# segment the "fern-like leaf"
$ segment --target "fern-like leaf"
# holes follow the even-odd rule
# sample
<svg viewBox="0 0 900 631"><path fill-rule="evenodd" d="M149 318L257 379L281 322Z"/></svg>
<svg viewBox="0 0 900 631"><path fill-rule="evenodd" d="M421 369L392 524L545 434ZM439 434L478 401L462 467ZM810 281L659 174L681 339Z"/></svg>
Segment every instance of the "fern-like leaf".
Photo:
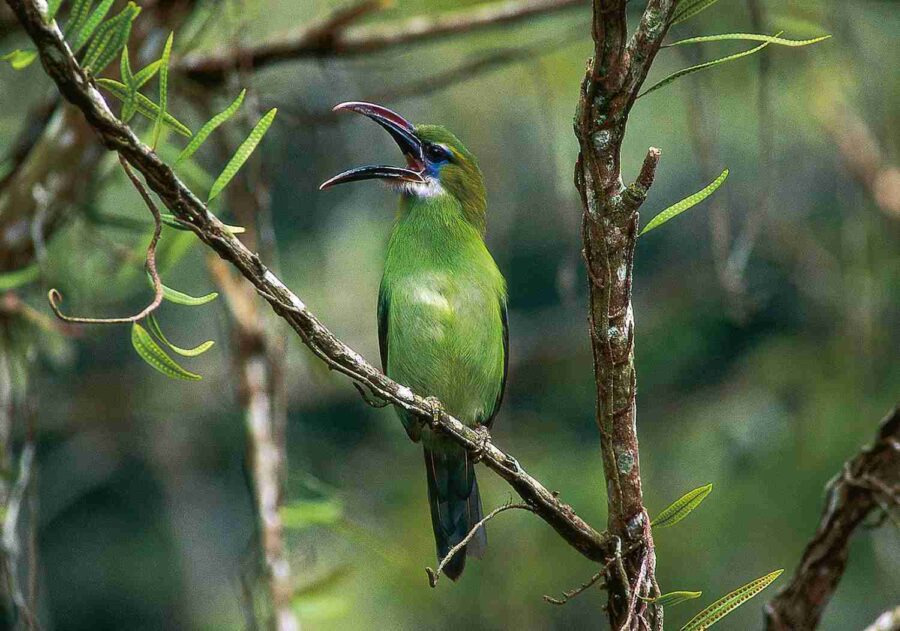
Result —
<svg viewBox="0 0 900 631"><path fill-rule="evenodd" d="M682 520L700 504L711 491L713 487L712 483L707 485L694 489L681 497L665 509L651 522L651 526L656 527L668 527L676 524Z"/></svg>
<svg viewBox="0 0 900 631"><path fill-rule="evenodd" d="M102 0L100 4L92 11L82 27L77 33L71 46L72 51L77 53L88 41L98 27L106 16L113 4L115 0Z"/></svg>
<svg viewBox="0 0 900 631"><path fill-rule="evenodd" d="M163 333L155 317L152 313L148 318L148 323L151 331L156 337L173 351L178 354L185 357L195 357L202 354L211 348L214 344L214 340L209 340L195 347L189 349L185 349L177 346L170 342Z"/></svg>
<svg viewBox="0 0 900 631"><path fill-rule="evenodd" d="M139 92L135 94L135 103L136 111L150 120L154 121L158 118L159 110L158 105L148 98ZM118 99L124 102L128 96L128 90L126 86L120 82L112 79L105 78L101 78L96 81L98 85L109 92ZM188 127L176 119L171 114L166 113L163 121L165 125L182 135L189 137L193 134Z"/></svg>
<svg viewBox="0 0 900 631"><path fill-rule="evenodd" d="M751 49L699 64L677 71L671 74L655 84L640 94L638 98L642 97L663 87L686 75L716 66L725 63L743 58L754 54L760 51L769 45L769 42L765 42L760 45ZM775 37L781 36L779 32Z"/></svg>
<svg viewBox="0 0 900 631"><path fill-rule="evenodd" d="M665 45L665 47L672 47L681 45L712 42L727 41L752 41L767 42L772 44L790 47L799 47L811 45L831 38L831 35L825 35L807 39L797 40L761 34L747 33L729 33L725 34L699 36L681 40Z"/></svg>
<svg viewBox="0 0 900 631"><path fill-rule="evenodd" d="M176 362L161 348L147 331L139 323L133 323L131 340L134 348L140 357L153 368L170 378L192 381L200 381L202 377L183 368Z"/></svg>
<svg viewBox="0 0 900 631"><path fill-rule="evenodd" d="M682 627L681 631L704 631L756 595L762 591L782 574L784 570L780 569L759 578L724 596L699 613Z"/></svg>
<svg viewBox="0 0 900 631"><path fill-rule="evenodd" d="M99 73L115 59L122 47L126 45L130 34L132 22L139 14L141 10L134 2L129 2L122 12L100 25L87 50L82 63L85 68L89 68L95 75Z"/></svg>
<svg viewBox="0 0 900 631"><path fill-rule="evenodd" d="M247 90L242 90L236 99L224 110L206 122L179 155L174 163L176 164L188 158L196 152L211 133L219 126L225 122L234 115L241 105Z"/></svg>
<svg viewBox="0 0 900 631"><path fill-rule="evenodd" d="M728 177L729 170L725 169L715 180L703 189L669 207L654 217L643 229L639 234L639 236L644 234L656 228L701 202L708 197L720 187Z"/></svg>
<svg viewBox="0 0 900 631"><path fill-rule="evenodd" d="M159 70L161 64L161 60L157 60L150 63L142 69L135 73L133 77L134 84L136 88L140 88L156 75Z"/></svg>
<svg viewBox="0 0 900 631"><path fill-rule="evenodd" d="M262 139L274 119L278 108L273 108L261 118L249 135L239 147L225 168L213 184L207 200L207 203L216 197L226 186L249 157Z"/></svg>
<svg viewBox="0 0 900 631"><path fill-rule="evenodd" d="M64 37L68 40L71 35L80 31L90 14L94 4L94 0L76 0L71 9L68 20L64 29Z"/></svg>
<svg viewBox="0 0 900 631"><path fill-rule="evenodd" d="M686 0L682 2L679 2L672 19L672 25L677 24L685 21L691 18L715 4L719 0Z"/></svg>
<svg viewBox="0 0 900 631"><path fill-rule="evenodd" d="M156 150L159 139L163 126L163 122L166 114L167 102L168 76L169 63L174 35L174 33L170 33L165 44L159 69L159 109L156 121L153 130L152 148Z"/></svg>

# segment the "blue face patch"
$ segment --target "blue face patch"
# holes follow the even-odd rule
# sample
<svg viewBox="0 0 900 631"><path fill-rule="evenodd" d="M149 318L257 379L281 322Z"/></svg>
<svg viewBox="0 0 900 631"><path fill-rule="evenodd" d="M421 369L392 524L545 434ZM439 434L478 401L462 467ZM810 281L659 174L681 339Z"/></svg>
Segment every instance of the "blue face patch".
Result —
<svg viewBox="0 0 900 631"><path fill-rule="evenodd" d="M437 177L441 168L447 163L451 161L453 156L451 152L441 145L430 143L425 143L423 149L426 162L426 170L430 176Z"/></svg>

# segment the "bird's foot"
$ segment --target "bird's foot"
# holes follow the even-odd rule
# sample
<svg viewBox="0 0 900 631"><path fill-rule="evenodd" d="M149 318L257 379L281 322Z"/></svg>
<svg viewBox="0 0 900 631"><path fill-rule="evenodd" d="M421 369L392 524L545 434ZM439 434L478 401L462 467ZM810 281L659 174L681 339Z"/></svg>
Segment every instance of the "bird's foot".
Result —
<svg viewBox="0 0 900 631"><path fill-rule="evenodd" d="M472 453L472 459L473 463L477 463L481 461L483 457L487 446L491 438L490 432L486 426L479 425L474 428L474 430L478 436L477 441L477 446Z"/></svg>
<svg viewBox="0 0 900 631"><path fill-rule="evenodd" d="M437 397L429 396L424 398L430 409L431 425L435 426L439 425L441 417L445 412L443 405Z"/></svg>

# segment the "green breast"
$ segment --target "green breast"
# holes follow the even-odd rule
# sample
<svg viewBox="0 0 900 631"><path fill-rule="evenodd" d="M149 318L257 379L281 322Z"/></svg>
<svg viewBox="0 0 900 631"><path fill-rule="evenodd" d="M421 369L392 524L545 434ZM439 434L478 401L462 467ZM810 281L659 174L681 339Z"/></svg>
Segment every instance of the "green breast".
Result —
<svg viewBox="0 0 900 631"><path fill-rule="evenodd" d="M504 349L502 311L505 300L505 283L478 231L461 220L457 220L432 199L398 219L390 242L381 289L380 324L387 375L424 395L438 397L449 412L471 426L491 416L501 390L504 376Z"/></svg>

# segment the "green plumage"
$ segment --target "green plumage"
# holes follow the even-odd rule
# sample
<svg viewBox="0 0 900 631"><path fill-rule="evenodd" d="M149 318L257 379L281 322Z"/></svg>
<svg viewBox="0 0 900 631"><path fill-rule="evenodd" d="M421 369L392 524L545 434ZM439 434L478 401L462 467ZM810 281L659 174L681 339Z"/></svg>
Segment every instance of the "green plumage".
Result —
<svg viewBox="0 0 900 631"><path fill-rule="evenodd" d="M437 397L449 412L471 427L481 424L489 427L501 402L506 376L507 356L506 285L484 242L485 200L483 180L474 158L453 135L440 127L418 126L415 133L426 143L439 143L451 152L450 159L436 168L429 183L404 187L399 212L390 240L379 296L378 317L382 362L387 375L423 395ZM481 516L481 505L473 466L465 451L450 441L429 431L401 412L401 418L412 439L423 442L433 523L439 558L460 541ZM444 570L454 580L462 572L466 554L458 553ZM468 553L479 556L487 542L483 530L468 544Z"/></svg>

